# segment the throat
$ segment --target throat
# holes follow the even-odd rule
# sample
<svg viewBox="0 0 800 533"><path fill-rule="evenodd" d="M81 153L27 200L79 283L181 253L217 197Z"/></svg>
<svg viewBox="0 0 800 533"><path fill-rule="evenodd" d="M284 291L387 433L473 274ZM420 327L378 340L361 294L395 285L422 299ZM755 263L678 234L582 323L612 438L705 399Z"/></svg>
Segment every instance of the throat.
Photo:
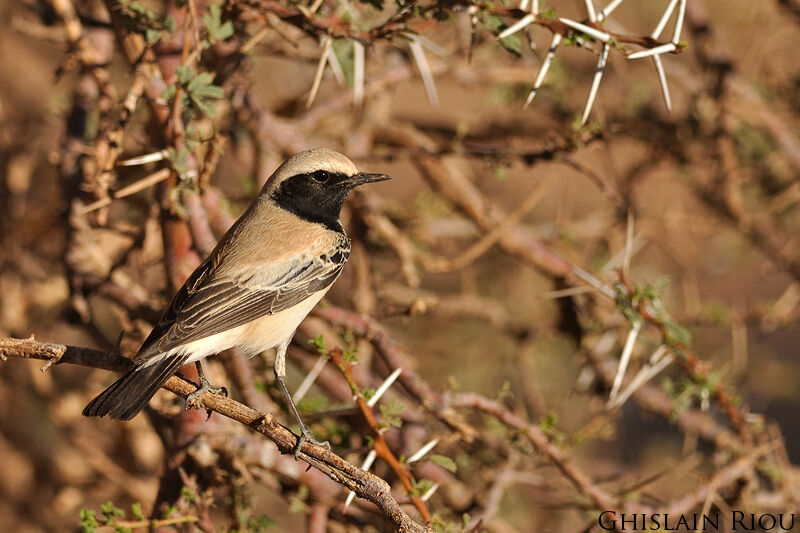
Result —
<svg viewBox="0 0 800 533"><path fill-rule="evenodd" d="M345 233L339 219L340 212L345 200L346 196L341 198L329 197L300 197L289 194L280 188L271 195L274 202L280 207L294 214L307 221L324 225L328 229L340 233Z"/></svg>

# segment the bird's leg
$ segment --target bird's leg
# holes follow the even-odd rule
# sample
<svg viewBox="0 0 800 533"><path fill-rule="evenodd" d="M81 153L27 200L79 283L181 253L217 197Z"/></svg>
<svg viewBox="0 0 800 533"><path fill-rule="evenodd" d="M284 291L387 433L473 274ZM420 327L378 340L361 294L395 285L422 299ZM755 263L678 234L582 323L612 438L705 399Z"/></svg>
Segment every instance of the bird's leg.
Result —
<svg viewBox="0 0 800 533"><path fill-rule="evenodd" d="M185 405L186 409L193 407L202 407L199 397L206 392L210 392L216 394L228 395L228 390L224 387L218 387L212 386L204 374L203 368L199 359L195 364L199 379L200 385L197 389L186 397Z"/></svg>
<svg viewBox="0 0 800 533"><path fill-rule="evenodd" d="M293 400L292 396L289 392L285 380L285 360L287 345L282 345L277 348L274 370L276 379L288 404L300 427L300 435L298 436L296 444L293 450L293 455L297 461L301 448L304 441L323 447L330 451L331 447L329 441L318 441L311 435L310 431L303 421Z"/></svg>

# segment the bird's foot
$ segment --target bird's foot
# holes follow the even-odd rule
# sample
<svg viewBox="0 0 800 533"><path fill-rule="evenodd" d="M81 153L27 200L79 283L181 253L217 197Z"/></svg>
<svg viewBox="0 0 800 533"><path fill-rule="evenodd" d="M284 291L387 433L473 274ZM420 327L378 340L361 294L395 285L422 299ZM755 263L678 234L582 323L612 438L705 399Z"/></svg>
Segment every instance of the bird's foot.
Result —
<svg viewBox="0 0 800 533"><path fill-rule="evenodd" d="M200 378L200 386L193 392L186 396L185 407L187 410L191 408L196 408L200 409L205 407L202 397L206 392L214 394L220 394L226 397L228 396L228 390L224 387L216 387L211 385L210 382L201 375ZM211 411L207 410L210 418Z"/></svg>
<svg viewBox="0 0 800 533"><path fill-rule="evenodd" d="M313 437L307 427L303 424L301 424L301 428L300 435L297 436L297 440L292 452L295 460L298 460L304 442L308 442L317 446L324 447L327 451L331 451L331 444L327 441L318 441Z"/></svg>

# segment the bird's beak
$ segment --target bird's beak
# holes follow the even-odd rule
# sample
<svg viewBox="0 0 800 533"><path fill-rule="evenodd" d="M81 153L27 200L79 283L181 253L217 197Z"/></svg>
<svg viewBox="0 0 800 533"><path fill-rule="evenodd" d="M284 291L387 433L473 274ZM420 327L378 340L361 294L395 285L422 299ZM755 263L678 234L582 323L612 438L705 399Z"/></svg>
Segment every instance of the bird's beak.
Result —
<svg viewBox="0 0 800 533"><path fill-rule="evenodd" d="M374 183L389 180L392 178L386 174L378 173L363 173L361 172L354 175L348 180L350 186L354 187L369 183Z"/></svg>

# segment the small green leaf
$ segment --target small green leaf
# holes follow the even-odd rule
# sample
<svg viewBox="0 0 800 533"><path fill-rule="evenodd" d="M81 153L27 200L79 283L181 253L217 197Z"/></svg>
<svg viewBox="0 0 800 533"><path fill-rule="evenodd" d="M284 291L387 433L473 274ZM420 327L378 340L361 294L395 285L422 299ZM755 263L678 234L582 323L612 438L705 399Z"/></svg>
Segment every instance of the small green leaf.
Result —
<svg viewBox="0 0 800 533"><path fill-rule="evenodd" d="M263 514L259 513L249 519L247 525L250 532L255 533L259 533L278 524L277 522Z"/></svg>
<svg viewBox="0 0 800 533"><path fill-rule="evenodd" d="M188 502L192 503L197 500L197 496L194 490L190 487L184 486L181 490L181 497Z"/></svg>
<svg viewBox="0 0 800 533"><path fill-rule="evenodd" d="M145 31L145 37L148 44L153 45L157 43L160 40L162 32L158 29L150 28Z"/></svg>
<svg viewBox="0 0 800 533"><path fill-rule="evenodd" d="M135 519L140 520L146 520L146 516L144 514L142 510L141 504L140 502L136 502L131 505L131 514Z"/></svg>
<svg viewBox="0 0 800 533"><path fill-rule="evenodd" d="M444 468L450 472L454 474L457 470L457 466L455 462L450 458L446 456L442 455L433 455L430 457L430 461Z"/></svg>
<svg viewBox="0 0 800 533"><path fill-rule="evenodd" d="M398 428L402 426L402 421L399 415L403 412L403 406L396 397L392 397L390 401L382 404L381 403L380 410L382 418L381 426L385 427L389 426Z"/></svg>
<svg viewBox="0 0 800 533"><path fill-rule="evenodd" d="M324 337L321 333L318 336L308 341L309 345L315 347L320 354L327 354L327 349L325 345Z"/></svg>
<svg viewBox="0 0 800 533"><path fill-rule="evenodd" d="M522 39L518 35L515 34L499 39L500 45L509 52L518 57L522 56L521 55L522 45Z"/></svg>
<svg viewBox="0 0 800 533"><path fill-rule="evenodd" d="M221 19L221 8L219 4L214 4L209 7L209 12L201 17L208 33L208 40L207 42L209 46L214 44L218 41L222 41L226 40L232 36L234 32L234 24L229 20L223 23Z"/></svg>
<svg viewBox="0 0 800 533"><path fill-rule="evenodd" d="M177 67L175 72L181 85L186 85L193 78L194 74L193 68L189 65L182 65Z"/></svg>
<svg viewBox="0 0 800 533"><path fill-rule="evenodd" d="M95 533L97 528L99 525L97 521L95 511L85 508L80 508L80 519L79 526L83 533Z"/></svg>
<svg viewBox="0 0 800 533"><path fill-rule="evenodd" d="M555 8L549 7L548 8L540 9L540 13L539 16L544 19L553 20L555 20L556 16Z"/></svg>
<svg viewBox="0 0 800 533"><path fill-rule="evenodd" d="M344 350L342 355L344 360L348 362L353 363L357 362L357 358L356 355L359 349L355 348L349 348Z"/></svg>
<svg viewBox="0 0 800 533"><path fill-rule="evenodd" d="M116 507L112 501L109 501L101 505L101 511L104 516L110 520L116 517L125 517L125 511L118 507Z"/></svg>
<svg viewBox="0 0 800 533"><path fill-rule="evenodd" d="M413 489L409 492L413 495L421 496L428 492L433 486L434 482L430 480L426 479L421 479L414 484Z"/></svg>

